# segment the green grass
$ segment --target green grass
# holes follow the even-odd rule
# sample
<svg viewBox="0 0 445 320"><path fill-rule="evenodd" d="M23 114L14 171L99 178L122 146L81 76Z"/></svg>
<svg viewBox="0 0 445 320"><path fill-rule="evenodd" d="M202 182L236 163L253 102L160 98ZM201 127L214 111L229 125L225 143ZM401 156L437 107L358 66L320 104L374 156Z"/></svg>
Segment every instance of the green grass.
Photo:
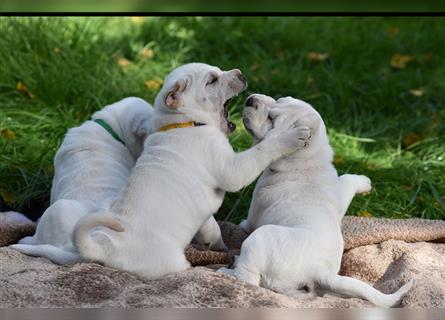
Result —
<svg viewBox="0 0 445 320"><path fill-rule="evenodd" d="M335 163L339 173L357 173L369 175L373 181L374 190L369 197L357 196L348 211L352 215L370 213L374 216L401 218L415 217L445 219L445 18L403 18L267 17L150 18L142 19L120 18L12 18L0 17L0 172L0 194L10 207L30 213L40 212L47 204L53 171L52 164L54 155L67 129L83 122L95 111L107 104L133 94L152 102L157 90L144 87L145 81L161 79L173 68L186 62L200 61L219 66L223 69L240 68L249 79L249 89L233 106L231 113L239 128L230 139L236 150L248 149L251 141L240 121L242 102L249 92L262 92L276 97L291 95L307 100L322 114L328 127L331 143L337 155ZM216 218L238 222L247 214L253 185L235 194L228 194ZM415 58L402 69L391 68L390 59L396 52ZM329 53L329 60L312 62L306 57L309 52ZM150 59L139 54L144 47L155 53ZM116 62L122 56L131 63L125 69ZM33 96L16 88L19 81L24 83ZM421 89L421 97L410 93L411 89Z"/></svg>

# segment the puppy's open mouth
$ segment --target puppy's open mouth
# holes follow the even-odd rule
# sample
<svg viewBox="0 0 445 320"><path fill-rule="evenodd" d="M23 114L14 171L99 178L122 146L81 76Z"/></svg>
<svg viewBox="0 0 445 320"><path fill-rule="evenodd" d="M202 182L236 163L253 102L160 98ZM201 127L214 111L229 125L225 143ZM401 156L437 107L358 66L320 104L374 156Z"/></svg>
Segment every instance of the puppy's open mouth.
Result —
<svg viewBox="0 0 445 320"><path fill-rule="evenodd" d="M231 133L236 129L236 127L235 123L231 122L229 118L229 113L228 109L233 97L226 100L226 101L223 106L224 106L223 113L225 119L227 123L227 127L230 134Z"/></svg>

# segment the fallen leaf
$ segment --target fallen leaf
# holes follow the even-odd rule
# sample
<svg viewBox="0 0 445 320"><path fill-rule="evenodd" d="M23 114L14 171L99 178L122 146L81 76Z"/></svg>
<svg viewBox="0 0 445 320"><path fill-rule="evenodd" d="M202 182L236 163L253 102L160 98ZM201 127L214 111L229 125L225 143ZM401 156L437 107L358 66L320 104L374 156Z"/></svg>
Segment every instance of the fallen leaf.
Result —
<svg viewBox="0 0 445 320"><path fill-rule="evenodd" d="M77 120L81 120L85 118L85 113L81 111L77 111L76 113L75 111L75 117Z"/></svg>
<svg viewBox="0 0 445 320"><path fill-rule="evenodd" d="M135 24L139 25L144 23L146 19L146 17L140 16L132 16L134 17L130 17L130 20Z"/></svg>
<svg viewBox="0 0 445 320"><path fill-rule="evenodd" d="M253 72L254 71L258 70L261 66L259 63L255 63L251 65L250 68Z"/></svg>
<svg viewBox="0 0 445 320"><path fill-rule="evenodd" d="M13 201L13 194L9 191L1 189L0 191L0 195L2 199L3 199L6 204L11 204Z"/></svg>
<svg viewBox="0 0 445 320"><path fill-rule="evenodd" d="M412 190L412 186L407 184L401 184L400 187L405 190L407 191L411 191Z"/></svg>
<svg viewBox="0 0 445 320"><path fill-rule="evenodd" d="M333 162L336 166L337 165L344 163L344 158L342 156L336 155L335 154Z"/></svg>
<svg viewBox="0 0 445 320"><path fill-rule="evenodd" d="M371 218L374 216L369 212L365 210L366 211L362 211L358 213L358 216L362 217Z"/></svg>
<svg viewBox="0 0 445 320"><path fill-rule="evenodd" d="M370 162L366 162L366 168L369 170L375 170L376 166L375 164Z"/></svg>
<svg viewBox="0 0 445 320"><path fill-rule="evenodd" d="M415 57L408 55L404 55L397 53L393 55L390 62L391 67L398 69L404 69L408 63L413 62L411 61L415 60Z"/></svg>
<svg viewBox="0 0 445 320"><path fill-rule="evenodd" d="M388 34L392 37L396 36L400 31L401 30L397 27L392 26L388 28Z"/></svg>
<svg viewBox="0 0 445 320"><path fill-rule="evenodd" d="M419 195L416 200L421 204L425 203L424 202L424 199L422 195Z"/></svg>
<svg viewBox="0 0 445 320"><path fill-rule="evenodd" d="M161 87L162 83L162 81L157 79L151 79L153 80L149 80L144 83L145 87L146 87L150 90L154 91L159 89Z"/></svg>
<svg viewBox="0 0 445 320"><path fill-rule="evenodd" d="M28 95L29 98L34 99L35 97L26 86L22 81L18 81L16 87L17 89L20 93Z"/></svg>
<svg viewBox="0 0 445 320"><path fill-rule="evenodd" d="M413 89L409 90L409 93L413 96L420 97L424 95L424 91L420 88L416 89Z"/></svg>
<svg viewBox="0 0 445 320"><path fill-rule="evenodd" d="M279 60L283 60L284 58L284 50L282 49L277 49L276 51L276 55Z"/></svg>
<svg viewBox="0 0 445 320"><path fill-rule="evenodd" d="M11 129L7 128L1 131L1 136L5 137L6 139L11 140L15 138L16 136L16 135Z"/></svg>
<svg viewBox="0 0 445 320"><path fill-rule="evenodd" d="M414 132L411 132L404 136L404 137L402 140L402 146L406 148L420 141L421 141L421 136L418 134Z"/></svg>
<svg viewBox="0 0 445 320"><path fill-rule="evenodd" d="M152 49L148 48L143 48L139 53L139 55L141 58L150 59L154 56L154 51Z"/></svg>
<svg viewBox="0 0 445 320"><path fill-rule="evenodd" d="M428 52L427 53L423 55L423 61L426 63L431 62L433 60L434 56L432 52L430 51Z"/></svg>
<svg viewBox="0 0 445 320"><path fill-rule="evenodd" d="M130 65L130 61L128 59L121 57L120 56L117 60L117 64L124 69L126 68Z"/></svg>
<svg viewBox="0 0 445 320"><path fill-rule="evenodd" d="M306 54L306 56L309 61L314 62L319 62L327 60L329 58L329 54L328 53L310 52Z"/></svg>

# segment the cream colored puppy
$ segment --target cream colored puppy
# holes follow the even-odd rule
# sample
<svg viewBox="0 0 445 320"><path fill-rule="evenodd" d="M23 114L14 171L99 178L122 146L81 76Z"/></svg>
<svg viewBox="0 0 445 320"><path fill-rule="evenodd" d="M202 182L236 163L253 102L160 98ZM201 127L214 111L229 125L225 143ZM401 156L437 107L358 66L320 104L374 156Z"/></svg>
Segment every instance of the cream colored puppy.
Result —
<svg viewBox="0 0 445 320"><path fill-rule="evenodd" d="M353 297L360 297L368 300L379 306L389 307L397 304L411 286L411 282L407 283L394 294L383 294L364 282L351 278L338 275L343 251L343 240L341 232L341 221L354 195L371 191L371 180L365 176L346 174L339 177L332 163L333 151L329 144L325 126L318 112L305 102L289 97L275 100L267 96L255 94L247 99L244 114L245 127L253 136L255 143L261 143L272 127L289 126L291 122L298 126L307 126L312 129L308 147L272 163L259 179L255 189L247 220L243 221L240 225L247 232L253 232L242 244L240 256L236 258L233 269L222 268L218 270L254 285L261 285L281 293L298 298L313 297L318 289Z"/></svg>
<svg viewBox="0 0 445 320"><path fill-rule="evenodd" d="M197 232L221 206L225 191L234 192L251 183L270 163L303 147L309 134L309 128L289 128L272 131L252 149L236 154L230 145L226 135L236 127L228 118L228 105L231 99L246 88L246 80L239 70L222 71L218 68L200 63L192 63L177 68L166 77L163 87L156 98L151 124L154 132L145 141L144 150L137 162L125 187L109 210L102 210L81 219L76 226L73 239L76 248L83 258L101 262L108 266L133 272L151 279L186 269L190 266L184 255L184 250Z"/></svg>
<svg viewBox="0 0 445 320"><path fill-rule="evenodd" d="M79 218L88 213L97 211L101 208L107 209L112 201L125 185L132 169L141 153L144 140L150 132L150 120L153 109L149 104L140 98L130 97L108 106L93 114L92 118L79 127L70 129L55 157L55 174L52 185L50 205L39 221L36 232L33 236L20 239L19 244L10 246L28 255L45 257L59 264L66 264L81 261L71 242L72 231ZM203 226L196 235L196 240L207 247L217 250L226 250L219 227L212 216ZM102 125L111 127L106 129Z"/></svg>
<svg viewBox="0 0 445 320"><path fill-rule="evenodd" d="M81 217L91 212L95 212L101 208L109 208L111 201L124 187L137 158L141 153L144 139L150 132L150 120L152 112L152 107L142 99L131 97L107 106L93 114L92 118L80 126L69 130L64 139L60 148L56 154L54 163L55 173L52 186L50 206L39 220L35 234L31 237L26 237L11 247L29 255L46 257L56 263L61 264L73 263L81 260L73 246L71 239L74 226Z"/></svg>

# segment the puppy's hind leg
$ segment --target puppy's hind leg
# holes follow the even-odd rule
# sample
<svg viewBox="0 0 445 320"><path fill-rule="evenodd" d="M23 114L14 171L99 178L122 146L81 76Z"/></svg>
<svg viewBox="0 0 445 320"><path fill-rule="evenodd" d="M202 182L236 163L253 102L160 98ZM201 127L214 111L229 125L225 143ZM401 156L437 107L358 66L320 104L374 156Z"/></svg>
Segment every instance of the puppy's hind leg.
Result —
<svg viewBox="0 0 445 320"><path fill-rule="evenodd" d="M200 228L195 236L195 240L209 249L213 249L219 251L229 251L223 240L222 237L220 228L216 221L214 217L210 217Z"/></svg>
<svg viewBox="0 0 445 320"><path fill-rule="evenodd" d="M224 274L236 277L239 280L243 281L247 283L255 286L259 286L260 282L260 274L257 272L249 270L246 269L241 267L237 267L234 269L229 269L224 267L217 270L219 271L216 272L224 273Z"/></svg>
<svg viewBox="0 0 445 320"><path fill-rule="evenodd" d="M359 297L367 300L381 307L392 307L398 304L406 293L409 291L413 283L412 279L392 294L385 294L372 287L372 286L362 281L356 279L335 274L324 274L318 281L321 287L337 293L351 297Z"/></svg>

